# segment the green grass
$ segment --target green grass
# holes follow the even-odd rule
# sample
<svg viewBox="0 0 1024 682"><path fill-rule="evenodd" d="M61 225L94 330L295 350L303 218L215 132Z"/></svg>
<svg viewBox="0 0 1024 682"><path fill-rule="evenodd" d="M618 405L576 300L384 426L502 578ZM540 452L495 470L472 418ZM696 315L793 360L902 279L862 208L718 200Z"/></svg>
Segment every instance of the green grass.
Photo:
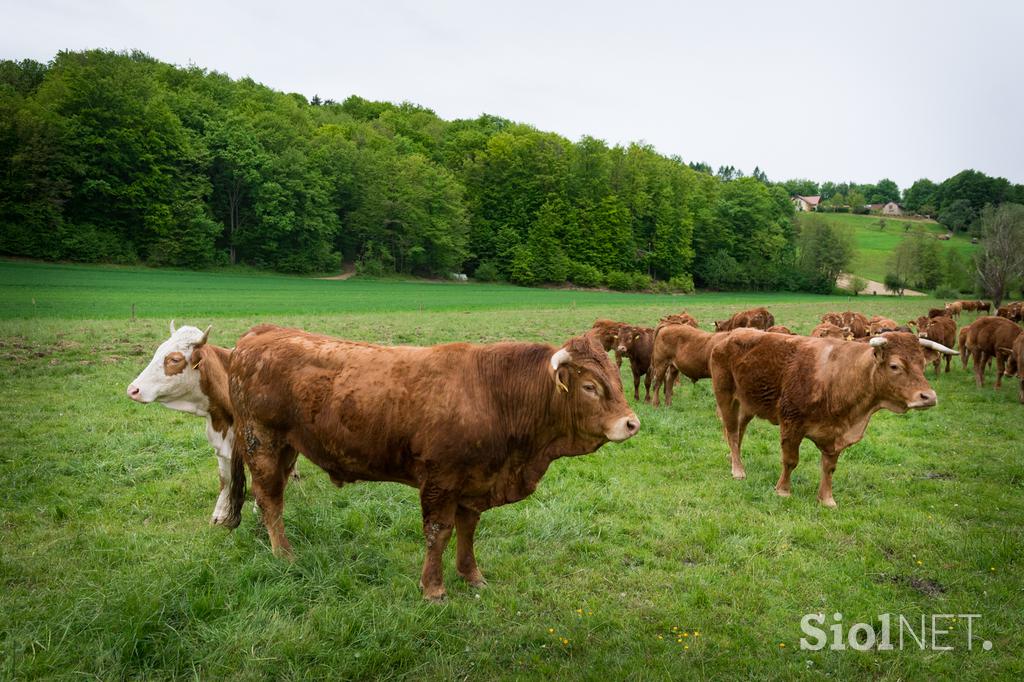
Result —
<svg viewBox="0 0 1024 682"><path fill-rule="evenodd" d="M935 235L947 233L947 228L933 221L910 219L895 217L885 217L885 229L880 226L880 216L872 215L836 214L822 213L813 215L817 218L822 218L834 224L846 227L851 230L856 250L856 255L849 269L850 273L879 282L883 281L887 270L887 261L901 241L911 235L922 232ZM953 248L967 258L973 256L977 246L970 243L970 237L957 233L951 240L939 242L944 250ZM810 214L798 214L799 219L806 220ZM908 231L903 228L908 223L912 226Z"/></svg>
<svg viewBox="0 0 1024 682"><path fill-rule="evenodd" d="M214 340L228 345L251 324L268 319L334 335L391 344L515 338L559 343L601 316L651 324L666 312L687 308L705 324L751 302L770 304L779 322L808 331L823 311L846 309L845 298L715 295L656 297L441 284L344 282L0 263L0 374L5 404L0 461L0 678L481 679L777 679L782 678L1021 679L1022 557L1024 546L1024 459L1015 379L1000 392L978 388L960 367L934 381L940 406L922 413L875 415L864 440L843 454L834 481L839 510L826 510L815 502L819 457L807 442L789 500L773 494L779 462L778 428L755 420L744 445L747 481L732 481L709 382L679 386L673 409L635 406L644 426L637 437L585 457L557 461L528 500L485 513L477 537L477 555L490 586L473 590L455 576L451 547L446 560L447 603L423 604L416 586L423 555L416 491L394 484L355 484L338 490L308 461L299 462L303 480L289 485L285 518L297 560L276 561L250 508L234 533L206 525L217 492L216 469L200 419L127 400L124 390L166 335L167 320L215 326ZM976 613L974 651L964 645L962 624L949 639L955 651L800 651L800 617L814 611L843 612L843 623L875 622L878 614ZM908 320L934 302L865 296L849 304L867 313ZM131 323L125 303L135 300L140 318ZM678 645L673 627L691 635Z"/></svg>

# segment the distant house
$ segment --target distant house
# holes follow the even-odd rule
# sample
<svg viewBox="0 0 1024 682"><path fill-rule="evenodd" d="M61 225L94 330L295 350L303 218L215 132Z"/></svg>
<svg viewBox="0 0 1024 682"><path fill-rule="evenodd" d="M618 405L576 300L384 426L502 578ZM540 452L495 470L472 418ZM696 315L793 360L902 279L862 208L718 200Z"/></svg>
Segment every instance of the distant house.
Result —
<svg viewBox="0 0 1024 682"><path fill-rule="evenodd" d="M884 203L873 203L868 205L869 211L872 213L878 213L889 216L900 216L904 214L901 206L895 202L890 202Z"/></svg>
<svg viewBox="0 0 1024 682"><path fill-rule="evenodd" d="M817 210L821 200L821 197L817 195L813 196L809 196L793 195L791 199L797 211L804 212L811 212Z"/></svg>

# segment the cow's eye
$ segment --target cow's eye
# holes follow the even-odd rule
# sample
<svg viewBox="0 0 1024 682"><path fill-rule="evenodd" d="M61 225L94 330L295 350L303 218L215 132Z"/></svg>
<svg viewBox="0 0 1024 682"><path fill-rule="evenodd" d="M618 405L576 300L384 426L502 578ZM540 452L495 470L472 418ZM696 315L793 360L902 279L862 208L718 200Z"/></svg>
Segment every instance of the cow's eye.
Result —
<svg viewBox="0 0 1024 682"><path fill-rule="evenodd" d="M172 356L168 358L170 362L176 364L183 362L184 358L176 356Z"/></svg>
<svg viewBox="0 0 1024 682"><path fill-rule="evenodd" d="M897 372L895 371L900 371L901 367L898 363L890 363L889 367L892 371Z"/></svg>
<svg viewBox="0 0 1024 682"><path fill-rule="evenodd" d="M594 384L588 382L582 385L583 390L590 393L597 395L597 390Z"/></svg>

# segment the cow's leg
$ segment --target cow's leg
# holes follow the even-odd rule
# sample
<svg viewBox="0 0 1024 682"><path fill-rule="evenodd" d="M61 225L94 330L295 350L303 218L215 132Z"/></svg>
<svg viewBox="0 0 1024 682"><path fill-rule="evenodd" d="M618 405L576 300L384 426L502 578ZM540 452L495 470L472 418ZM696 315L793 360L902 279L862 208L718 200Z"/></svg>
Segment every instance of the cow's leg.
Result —
<svg viewBox="0 0 1024 682"><path fill-rule="evenodd" d="M473 587L481 587L487 584L476 563L474 549L474 534L480 517L480 513L462 506L458 506L455 517L457 548L457 573Z"/></svg>
<svg viewBox="0 0 1024 682"><path fill-rule="evenodd" d="M950 368L951 356L947 354L945 356L944 354L945 360L945 372L949 374Z"/></svg>
<svg viewBox="0 0 1024 682"><path fill-rule="evenodd" d="M634 395L634 399L638 401L639 399L639 387L641 379L640 369L635 361L631 360L631 366L633 377Z"/></svg>
<svg viewBox="0 0 1024 682"><path fill-rule="evenodd" d="M726 404L719 403L719 414L722 421L724 434L730 449L730 456L732 475L734 479L740 480L745 478L745 471L741 459L740 451L743 435L752 415L743 414L739 405L731 400Z"/></svg>
<svg viewBox="0 0 1024 682"><path fill-rule="evenodd" d="M825 447L818 446L821 452L821 477L818 495L818 499L821 504L827 507L834 508L837 506L833 497L832 484L832 478L841 450L836 450L833 446Z"/></svg>
<svg viewBox="0 0 1024 682"><path fill-rule="evenodd" d="M665 364L661 363L653 363L648 373L653 375L653 384L652 388L653 394L653 400L652 404L655 408L660 406L660 400L659 393L665 381L665 375L667 368Z"/></svg>
<svg viewBox="0 0 1024 682"><path fill-rule="evenodd" d="M622 362L622 356L618 350L615 350L614 354L617 368L621 368Z"/></svg>
<svg viewBox="0 0 1024 682"><path fill-rule="evenodd" d="M799 450L804 434L791 428L782 427L780 429L781 453L781 463L782 467L779 481L776 486L776 491L779 496L787 497L791 496L791 474L799 462Z"/></svg>
<svg viewBox="0 0 1024 682"><path fill-rule="evenodd" d="M667 408L672 406L672 397L674 390L674 386L678 376L678 371L674 364L670 363L666 371L665 388L665 399Z"/></svg>
<svg viewBox="0 0 1024 682"><path fill-rule="evenodd" d="M230 450L229 448L226 455L219 450L215 453L217 457L219 473L220 487L219 497L216 503L215 508L211 517L210 524L217 525L223 524L230 514L230 495L231 465Z"/></svg>
<svg viewBox="0 0 1024 682"><path fill-rule="evenodd" d="M271 435L265 438L259 437L254 448L247 449L247 458L251 473L253 494L269 536L272 550L275 555L290 559L292 555L292 549L286 537L283 520L284 491L288 478L288 473L294 464L297 454L289 445L274 442Z"/></svg>
<svg viewBox="0 0 1024 682"><path fill-rule="evenodd" d="M982 388L984 381L984 376L985 366L988 362L986 353L978 347L972 351L976 381L976 385Z"/></svg>
<svg viewBox="0 0 1024 682"><path fill-rule="evenodd" d="M995 356L996 364L996 379L994 389L1001 389L1002 378L1005 370L1005 365L1006 355L998 351Z"/></svg>
<svg viewBox="0 0 1024 682"><path fill-rule="evenodd" d="M452 534L456 513L456 503L447 492L425 484L420 493L423 522L423 529L426 545L426 553L420 583L424 599L431 601L442 601L446 593L443 581L443 554Z"/></svg>
<svg viewBox="0 0 1024 682"><path fill-rule="evenodd" d="M644 375L645 395L644 403L650 403L651 401L650 392L651 394L651 388L652 378L650 369L648 368Z"/></svg>

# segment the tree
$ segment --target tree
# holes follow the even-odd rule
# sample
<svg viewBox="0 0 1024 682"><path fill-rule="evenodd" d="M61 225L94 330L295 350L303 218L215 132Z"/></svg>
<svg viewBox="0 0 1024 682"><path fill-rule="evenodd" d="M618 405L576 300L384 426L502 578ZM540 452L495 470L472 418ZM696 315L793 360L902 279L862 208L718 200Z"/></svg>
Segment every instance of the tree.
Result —
<svg viewBox="0 0 1024 682"><path fill-rule="evenodd" d="M879 203L898 202L900 199L900 190L895 182L887 178L879 181L876 185L870 186L869 190L865 192L869 203Z"/></svg>
<svg viewBox="0 0 1024 682"><path fill-rule="evenodd" d="M967 199L957 199L944 205L944 206L938 217L939 222L951 230L960 231L966 231L974 222L978 214Z"/></svg>
<svg viewBox="0 0 1024 682"><path fill-rule="evenodd" d="M811 216L812 219L803 221L798 242L798 263L801 269L812 281L814 290L824 293L830 292L835 285L837 278L848 266L855 254L852 237L849 232L838 227L819 216Z"/></svg>
<svg viewBox="0 0 1024 682"><path fill-rule="evenodd" d="M905 192L903 198L903 204L906 209L913 212L918 212L928 216L929 214L924 211L925 207L934 207L934 200L938 187L935 183L926 178L922 178L913 183Z"/></svg>
<svg viewBox="0 0 1024 682"><path fill-rule="evenodd" d="M994 306L1000 306L1009 289L1011 282L1024 276L1024 205L1008 203L996 207L988 206L982 211L980 220L981 232L981 248L976 257L976 270L978 279L985 294L992 298Z"/></svg>
<svg viewBox="0 0 1024 682"><path fill-rule="evenodd" d="M898 295L902 296L912 273L914 264L914 245L910 239L904 239L890 257L887 266L887 272L884 282L886 289Z"/></svg>

